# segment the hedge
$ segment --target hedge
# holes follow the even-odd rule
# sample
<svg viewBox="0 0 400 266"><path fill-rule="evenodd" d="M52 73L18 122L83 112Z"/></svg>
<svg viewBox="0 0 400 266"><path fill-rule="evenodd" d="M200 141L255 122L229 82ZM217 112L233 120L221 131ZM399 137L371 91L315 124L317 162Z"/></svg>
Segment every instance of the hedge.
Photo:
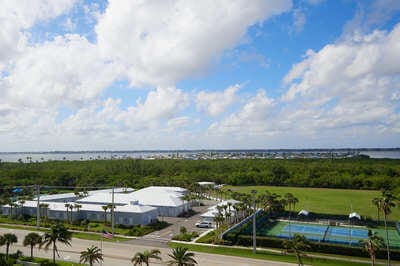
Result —
<svg viewBox="0 0 400 266"><path fill-rule="evenodd" d="M311 250L309 251L316 252L325 253L350 256L369 257L369 254L360 247L353 247L341 245L326 243L318 243L310 241ZM283 249L283 245L284 239L269 237L262 237L258 236L256 239L257 245L259 247L269 247ZM247 246L252 246L252 236L246 235L240 235L228 234L226 239L238 245ZM383 248L376 252L376 257L378 258L385 259L387 255L386 250ZM395 260L400 260L400 250L391 250L391 258Z"/></svg>

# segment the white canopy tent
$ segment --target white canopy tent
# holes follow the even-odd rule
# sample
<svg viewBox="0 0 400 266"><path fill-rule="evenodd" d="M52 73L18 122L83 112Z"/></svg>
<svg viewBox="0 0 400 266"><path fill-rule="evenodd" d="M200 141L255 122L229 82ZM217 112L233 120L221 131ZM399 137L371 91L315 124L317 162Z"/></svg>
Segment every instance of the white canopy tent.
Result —
<svg viewBox="0 0 400 266"><path fill-rule="evenodd" d="M305 210L301 210L298 214L298 216L303 215L304 216L308 216L309 215L309 211Z"/></svg>
<svg viewBox="0 0 400 266"><path fill-rule="evenodd" d="M355 212L353 212L349 214L349 218L351 219L354 218L358 218L356 219L361 220L361 216L357 213Z"/></svg>

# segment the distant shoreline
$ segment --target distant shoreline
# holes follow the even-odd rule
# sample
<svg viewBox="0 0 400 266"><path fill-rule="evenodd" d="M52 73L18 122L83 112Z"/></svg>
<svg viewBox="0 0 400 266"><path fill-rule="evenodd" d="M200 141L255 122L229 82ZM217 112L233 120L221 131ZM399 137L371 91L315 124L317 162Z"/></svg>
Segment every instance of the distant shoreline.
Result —
<svg viewBox="0 0 400 266"><path fill-rule="evenodd" d="M222 153L231 152L327 152L331 151L336 152L378 151L400 151L400 146L395 148L321 148L299 149L292 148L284 149L182 149L148 150L87 150L65 151L60 150L58 151L24 151L0 152L0 154L70 154L93 153L173 153L180 152L184 153L197 152L218 152Z"/></svg>

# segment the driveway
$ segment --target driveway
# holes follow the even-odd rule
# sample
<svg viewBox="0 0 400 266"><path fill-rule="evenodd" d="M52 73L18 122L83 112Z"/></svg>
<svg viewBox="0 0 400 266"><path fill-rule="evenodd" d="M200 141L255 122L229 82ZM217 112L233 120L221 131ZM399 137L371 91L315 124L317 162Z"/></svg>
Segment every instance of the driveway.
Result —
<svg viewBox="0 0 400 266"><path fill-rule="evenodd" d="M200 234L208 230L210 228L196 228L195 223L201 220L200 214L206 212L208 208L216 204L216 202L210 201L204 201L204 206L195 206L191 208L197 213L190 217L158 217L159 220L165 221L171 224L171 225L161 230L157 231L136 239L130 240L124 243L143 245L152 246L156 245L160 247L165 246L171 240L173 236L180 233L180 227L185 226L188 232L198 232L200 236Z"/></svg>

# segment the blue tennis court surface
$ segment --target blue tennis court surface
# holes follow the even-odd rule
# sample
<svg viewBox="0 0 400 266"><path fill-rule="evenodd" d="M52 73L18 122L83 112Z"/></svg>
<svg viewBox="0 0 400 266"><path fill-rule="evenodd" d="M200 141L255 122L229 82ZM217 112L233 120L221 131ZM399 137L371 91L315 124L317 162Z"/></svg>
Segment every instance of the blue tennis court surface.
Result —
<svg viewBox="0 0 400 266"><path fill-rule="evenodd" d="M308 239L314 241L323 242L327 242L343 244L347 244L358 245L359 240L368 238L368 229L359 228L341 227L315 224L289 223L282 227L277 236L283 238L287 238L291 237L295 234L303 235Z"/></svg>

